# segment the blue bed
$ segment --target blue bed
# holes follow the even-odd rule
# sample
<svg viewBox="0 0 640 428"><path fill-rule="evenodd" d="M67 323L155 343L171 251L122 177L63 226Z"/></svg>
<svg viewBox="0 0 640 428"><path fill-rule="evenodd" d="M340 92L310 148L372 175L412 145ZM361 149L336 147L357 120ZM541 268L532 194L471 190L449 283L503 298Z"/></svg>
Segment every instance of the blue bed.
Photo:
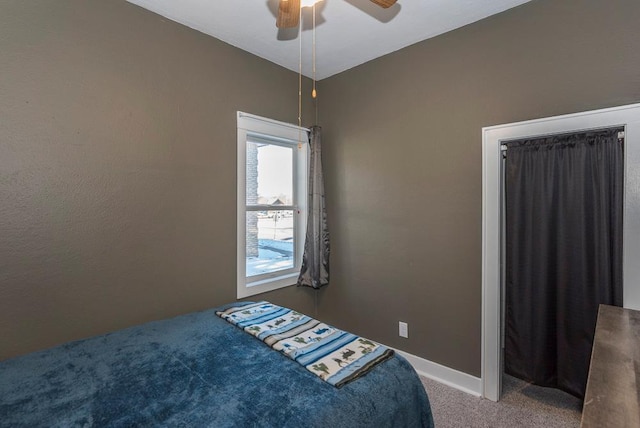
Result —
<svg viewBox="0 0 640 428"><path fill-rule="evenodd" d="M218 308L134 327L109 334L66 344L47 350L0 362L0 427L136 426L235 427L433 427L433 422L427 396L416 373L405 359L397 355L379 364L365 376L338 388L331 386L293 361L215 315Z"/></svg>

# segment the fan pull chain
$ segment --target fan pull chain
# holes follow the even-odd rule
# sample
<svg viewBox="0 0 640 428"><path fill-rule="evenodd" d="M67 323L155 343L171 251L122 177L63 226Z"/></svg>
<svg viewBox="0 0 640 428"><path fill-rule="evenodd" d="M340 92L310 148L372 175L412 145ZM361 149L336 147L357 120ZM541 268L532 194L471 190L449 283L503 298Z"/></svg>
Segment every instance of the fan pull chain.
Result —
<svg viewBox="0 0 640 428"><path fill-rule="evenodd" d="M302 8L300 8L299 13L299 59L298 98L298 124L299 130L298 147L299 151L302 147L302 133L301 129L302 125L302 104L301 100L302 96Z"/></svg>
<svg viewBox="0 0 640 428"><path fill-rule="evenodd" d="M313 81L312 98L317 98L316 85L316 6L315 2L313 6L312 23L312 33L313 37L312 46L312 55L313 77Z"/></svg>

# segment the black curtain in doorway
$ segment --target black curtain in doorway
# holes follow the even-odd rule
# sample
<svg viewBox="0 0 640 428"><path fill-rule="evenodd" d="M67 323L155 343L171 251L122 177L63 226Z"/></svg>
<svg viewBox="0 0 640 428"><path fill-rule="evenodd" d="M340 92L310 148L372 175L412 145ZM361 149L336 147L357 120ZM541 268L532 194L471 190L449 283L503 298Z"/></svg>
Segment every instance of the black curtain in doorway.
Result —
<svg viewBox="0 0 640 428"><path fill-rule="evenodd" d="M622 305L623 142L619 137L621 128L508 142L505 168L506 208L506 298L505 329L505 372L538 385L558 388L578 397L584 397L597 314L598 304Z"/></svg>

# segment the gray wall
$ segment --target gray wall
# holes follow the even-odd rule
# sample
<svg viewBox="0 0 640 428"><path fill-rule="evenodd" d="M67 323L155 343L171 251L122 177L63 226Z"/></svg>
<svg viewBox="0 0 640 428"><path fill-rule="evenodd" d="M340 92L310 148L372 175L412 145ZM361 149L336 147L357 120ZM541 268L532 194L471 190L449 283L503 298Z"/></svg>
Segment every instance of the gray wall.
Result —
<svg viewBox="0 0 640 428"><path fill-rule="evenodd" d="M150 320L206 308L235 300L236 232L236 109L291 122L297 119L297 74L122 1L44 0L4 0L0 2L0 339L0 359ZM314 300L308 290L292 288L260 296L311 314Z"/></svg>
<svg viewBox="0 0 640 428"><path fill-rule="evenodd" d="M397 52L320 82L325 174L332 240L332 282L320 295L319 316L329 322L444 365L479 376L481 357L481 129L485 126L640 102L640 3L636 0L537 0L520 7ZM397 333L399 319L409 323L410 339L400 339Z"/></svg>
<svg viewBox="0 0 640 428"><path fill-rule="evenodd" d="M150 320L214 306L235 299L235 110L242 110L291 122L297 117L297 75L211 38L120 1L105 2L73 0L3 0L0 6L0 359ZM371 62L319 83L325 170L332 238L332 284L319 293L319 315L331 323L473 375L480 374L481 127L640 101L640 4L635 0L538 0L526 5ZM292 288L260 296L313 314L313 297L308 290ZM410 339L397 337L397 320L409 321Z"/></svg>

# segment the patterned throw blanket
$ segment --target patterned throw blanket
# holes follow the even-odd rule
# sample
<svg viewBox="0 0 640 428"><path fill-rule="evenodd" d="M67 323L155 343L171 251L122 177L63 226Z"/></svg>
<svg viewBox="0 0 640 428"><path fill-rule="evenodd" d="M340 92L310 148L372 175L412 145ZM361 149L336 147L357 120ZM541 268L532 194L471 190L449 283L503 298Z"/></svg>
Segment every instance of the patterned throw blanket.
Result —
<svg viewBox="0 0 640 428"><path fill-rule="evenodd" d="M239 306L231 307L223 311L216 312L217 315L256 337L274 349L281 352L335 387L339 387L365 374L377 364L393 356L393 350L366 339L335 328L293 310L264 301Z"/></svg>

